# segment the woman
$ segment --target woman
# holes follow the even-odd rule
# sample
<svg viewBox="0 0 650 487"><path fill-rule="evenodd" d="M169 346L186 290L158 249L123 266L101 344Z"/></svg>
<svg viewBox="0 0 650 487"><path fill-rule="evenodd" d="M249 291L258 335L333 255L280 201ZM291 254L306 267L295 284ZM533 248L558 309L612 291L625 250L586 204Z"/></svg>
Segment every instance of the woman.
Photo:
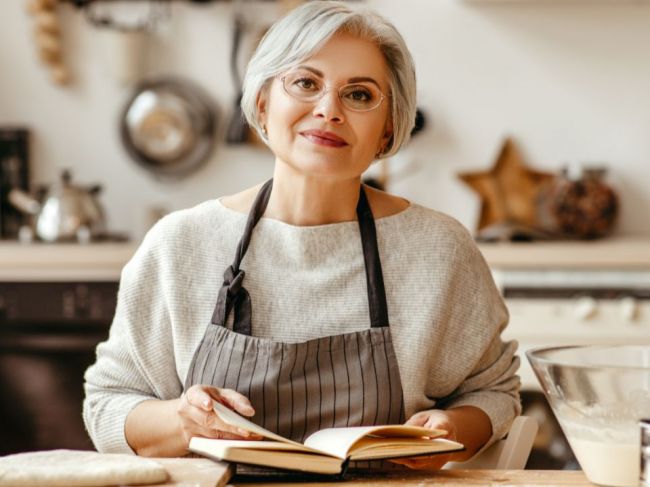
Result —
<svg viewBox="0 0 650 487"><path fill-rule="evenodd" d="M462 461L502 436L519 410L516 346L499 338L508 316L485 263L467 232L452 218L361 184L361 175L376 158L393 155L408 138L415 116L415 75L411 57L398 31L382 17L335 2L309 2L279 21L265 36L250 63L246 75L242 105L248 120L277 157L271 182L167 216L154 226L123 271L116 314L108 341L97 346L97 362L86 372L85 422L99 451L130 452L150 456L184 456L190 437L251 438L221 422L210 407L217 400L268 428L299 441L316 430L326 427L404 422L448 430L449 436L467 445L464 453L397 461L413 468L438 468L448 460Z"/></svg>

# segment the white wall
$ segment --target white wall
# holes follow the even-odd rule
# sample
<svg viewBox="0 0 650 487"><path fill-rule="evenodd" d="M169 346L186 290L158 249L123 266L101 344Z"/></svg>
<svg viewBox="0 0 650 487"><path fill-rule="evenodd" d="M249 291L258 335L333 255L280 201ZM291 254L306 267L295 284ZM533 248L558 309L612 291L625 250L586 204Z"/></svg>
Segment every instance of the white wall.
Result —
<svg viewBox="0 0 650 487"><path fill-rule="evenodd" d="M650 2L521 0L510 2L447 0L368 0L369 4L392 20L405 36L417 62L420 103L432 122L393 163L395 170L408 166L405 175L390 188L418 202L452 214L473 229L479 206L474 194L456 181L455 172L490 167L504 136L513 135L530 166L555 171L567 162L603 162L611 166L611 179L619 189L624 203L618 232L650 234L650 82ZM61 6L66 58L76 78L71 88L53 86L37 57L31 34L33 25L25 12L23 0L4 0L0 6L0 125L19 124L31 127L34 135L32 170L34 183L47 183L56 178L62 168L70 167L78 181L105 185L103 198L113 230L127 230L138 238L146 228L148 207L156 206L177 209L244 188L271 175L273 161L267 152L248 147L228 147L221 141L207 165L179 183L159 183L130 160L121 146L117 132L118 116L130 91L107 76L96 32L71 5ZM171 20L153 38L145 73L185 75L210 92L221 109L222 129L231 110L233 93L228 66L231 4L220 2L203 7L175 1Z"/></svg>

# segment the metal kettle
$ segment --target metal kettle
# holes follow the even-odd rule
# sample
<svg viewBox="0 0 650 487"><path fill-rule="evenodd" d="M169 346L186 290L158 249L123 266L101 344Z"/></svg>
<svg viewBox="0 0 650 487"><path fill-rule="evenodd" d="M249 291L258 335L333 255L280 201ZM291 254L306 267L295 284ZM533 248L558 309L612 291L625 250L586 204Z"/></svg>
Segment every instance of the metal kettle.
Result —
<svg viewBox="0 0 650 487"><path fill-rule="evenodd" d="M105 214L96 196L101 192L101 186L97 185L86 188L71 183L71 173L67 170L62 173L60 182L51 186L49 190L42 191L41 198L35 197L19 189L12 189L8 195L9 200L16 208L33 217L32 228L40 239L50 242L70 240L77 240L81 242L86 242L105 234Z"/></svg>

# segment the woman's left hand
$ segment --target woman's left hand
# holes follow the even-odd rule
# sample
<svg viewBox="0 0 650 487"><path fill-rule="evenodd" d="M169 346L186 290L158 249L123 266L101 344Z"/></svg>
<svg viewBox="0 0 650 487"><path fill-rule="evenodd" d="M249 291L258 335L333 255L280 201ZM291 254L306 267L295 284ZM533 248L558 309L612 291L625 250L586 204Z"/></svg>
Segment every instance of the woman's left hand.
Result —
<svg viewBox="0 0 650 487"><path fill-rule="evenodd" d="M441 429L447 431L447 434L441 437L454 441L457 441L457 430L455 424L446 411L440 410L427 410L415 414L404 424L408 425L419 426L431 429ZM410 458L393 459L392 462L404 465L410 468L415 469L439 470L449 461L453 459L453 453L447 454L439 454L428 456L421 456Z"/></svg>

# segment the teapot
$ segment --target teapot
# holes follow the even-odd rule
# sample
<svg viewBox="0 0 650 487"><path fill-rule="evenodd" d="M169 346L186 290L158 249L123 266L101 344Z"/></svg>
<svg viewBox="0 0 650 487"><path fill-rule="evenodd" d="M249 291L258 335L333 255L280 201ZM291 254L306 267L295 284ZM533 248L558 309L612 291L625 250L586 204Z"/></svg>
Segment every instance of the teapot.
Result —
<svg viewBox="0 0 650 487"><path fill-rule="evenodd" d="M72 184L70 171L66 170L62 172L60 182L40 192L40 197L36 197L20 189L12 189L8 195L9 201L22 212L32 216L32 229L40 239L49 242L75 240L84 243L105 234L105 214L97 198L102 186L96 185L86 188Z"/></svg>

